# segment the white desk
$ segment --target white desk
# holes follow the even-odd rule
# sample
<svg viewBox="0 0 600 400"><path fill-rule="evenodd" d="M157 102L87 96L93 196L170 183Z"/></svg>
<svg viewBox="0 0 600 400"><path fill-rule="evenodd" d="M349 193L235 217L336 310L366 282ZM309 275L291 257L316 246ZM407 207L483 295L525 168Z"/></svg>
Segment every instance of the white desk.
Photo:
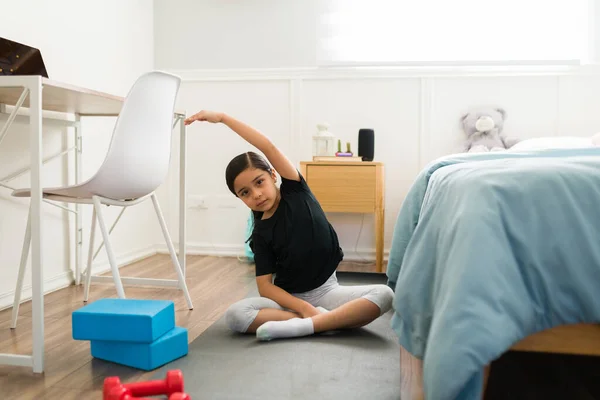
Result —
<svg viewBox="0 0 600 400"><path fill-rule="evenodd" d="M51 111L72 114L76 117L74 121L49 118L52 122L75 127L75 175L76 183L81 183L81 126L79 120L80 116L118 116L125 98L50 80L39 76L0 76L0 111L4 111L5 106L14 106L5 124L0 124L0 144L4 138L12 122L16 119L28 121L30 128L30 146L31 200L31 238L33 355L0 354L0 364L31 367L34 373L42 373L44 369L44 290L43 279L42 194L41 169L43 164L42 153L42 123L47 117L42 118L42 111ZM186 192L185 182L186 164L186 145L185 112L175 112L173 128L179 121L180 131L180 168L179 183L180 187L179 222L179 261L185 276ZM74 210L68 210L76 214L76 242L75 279L78 286L81 282L82 242L81 205L76 205ZM4 183L25 171L21 171L8 177L0 177L0 186L11 189L10 185ZM29 116L17 115L19 107L29 107Z"/></svg>

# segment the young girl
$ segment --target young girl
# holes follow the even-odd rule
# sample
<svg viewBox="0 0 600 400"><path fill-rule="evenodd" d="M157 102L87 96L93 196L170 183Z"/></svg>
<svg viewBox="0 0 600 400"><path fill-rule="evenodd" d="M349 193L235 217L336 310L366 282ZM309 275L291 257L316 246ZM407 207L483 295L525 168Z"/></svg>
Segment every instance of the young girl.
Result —
<svg viewBox="0 0 600 400"><path fill-rule="evenodd" d="M254 254L257 286L261 297L244 299L232 305L226 313L227 324L233 331L255 333L259 340L304 336L336 329L361 327L371 322L392 308L393 291L386 285L339 286L336 276L336 269L343 256L336 233L301 174L279 149L262 133L226 114L209 111L201 111L185 120L186 126L198 120L224 124L264 154L269 162L254 152L249 152L236 156L226 168L226 182L231 192L245 203L253 212L255 222L250 244ZM277 179L276 170L281 178L280 189L276 185Z"/></svg>

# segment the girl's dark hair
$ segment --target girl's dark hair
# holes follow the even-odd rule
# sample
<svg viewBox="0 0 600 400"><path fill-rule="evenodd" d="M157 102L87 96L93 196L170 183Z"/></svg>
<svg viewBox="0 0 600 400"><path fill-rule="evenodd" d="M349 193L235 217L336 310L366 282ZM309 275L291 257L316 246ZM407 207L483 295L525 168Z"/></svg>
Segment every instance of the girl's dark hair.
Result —
<svg viewBox="0 0 600 400"><path fill-rule="evenodd" d="M230 191L237 197L234 187L234 181L240 173L249 168L254 168L266 171L270 174L272 169L267 160L258 154L253 152L247 152L237 156L230 161L226 169L226 182ZM253 220L253 229L256 220L262 218L262 212L257 212L252 210ZM250 242L250 246L252 249L252 235L247 238L246 242Z"/></svg>
<svg viewBox="0 0 600 400"><path fill-rule="evenodd" d="M234 181L240 173L249 168L254 168L266 171L270 174L272 169L267 160L258 154L253 152L247 152L237 156L230 161L226 169L226 182L230 191L237 197L234 187Z"/></svg>

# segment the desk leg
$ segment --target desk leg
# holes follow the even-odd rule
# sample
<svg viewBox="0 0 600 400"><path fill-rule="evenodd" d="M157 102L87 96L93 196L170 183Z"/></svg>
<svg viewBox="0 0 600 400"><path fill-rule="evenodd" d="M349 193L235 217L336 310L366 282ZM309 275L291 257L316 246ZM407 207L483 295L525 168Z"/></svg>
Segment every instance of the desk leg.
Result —
<svg viewBox="0 0 600 400"><path fill-rule="evenodd" d="M375 220L376 258L376 268L377 272L382 273L384 272L383 267L384 236L385 211L384 204L384 175L383 166L376 166L376 199Z"/></svg>
<svg viewBox="0 0 600 400"><path fill-rule="evenodd" d="M76 210L76 239L75 284L80 286L81 280L82 250L83 231L82 230L82 206L78 202L75 206ZM79 114L76 115L75 136L75 184L81 183L82 171L81 157L82 147L82 140Z"/></svg>
<svg viewBox="0 0 600 400"><path fill-rule="evenodd" d="M31 253L32 275L32 320L33 342L33 373L42 373L44 369L44 302L43 273L42 208L41 168L42 164L42 91L41 78L37 77L32 83L30 90L30 137L31 159Z"/></svg>
<svg viewBox="0 0 600 400"><path fill-rule="evenodd" d="M179 171L180 175L179 180L179 186L180 190L179 197L179 261L184 277L186 276L186 199L187 195L186 188L186 129L184 122L185 116L182 114L179 118L180 132L180 149L179 153L180 163Z"/></svg>

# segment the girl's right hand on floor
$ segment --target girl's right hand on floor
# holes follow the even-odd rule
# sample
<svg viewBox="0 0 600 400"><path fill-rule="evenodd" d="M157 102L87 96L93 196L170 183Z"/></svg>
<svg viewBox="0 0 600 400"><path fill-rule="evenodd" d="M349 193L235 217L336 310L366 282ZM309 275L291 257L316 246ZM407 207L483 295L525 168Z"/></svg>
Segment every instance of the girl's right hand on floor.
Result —
<svg viewBox="0 0 600 400"><path fill-rule="evenodd" d="M213 123L218 123L222 121L223 117L223 113L205 110L203 110L189 117L184 121L185 125L189 125L195 121L205 121Z"/></svg>

